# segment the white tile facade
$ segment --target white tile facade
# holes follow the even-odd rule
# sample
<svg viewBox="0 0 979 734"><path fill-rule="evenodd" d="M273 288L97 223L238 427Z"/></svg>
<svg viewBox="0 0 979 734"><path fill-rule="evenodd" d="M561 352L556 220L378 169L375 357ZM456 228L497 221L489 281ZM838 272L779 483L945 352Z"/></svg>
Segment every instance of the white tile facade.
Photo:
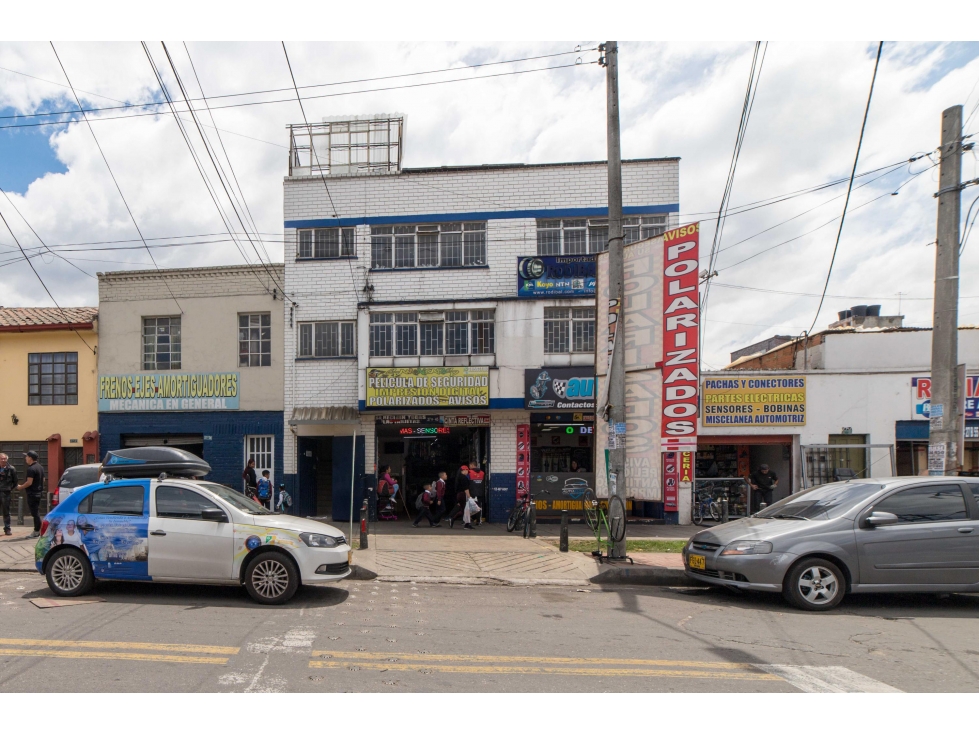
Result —
<svg viewBox="0 0 979 734"><path fill-rule="evenodd" d="M399 174L326 177L294 177L284 179L286 293L291 301L285 308L285 421L289 421L294 407L356 406L365 397L364 372L370 361L367 340L369 311L422 310L405 302L429 301L424 308L480 308L477 299L486 299L482 307L496 308L496 354L491 359L491 398L523 398L523 370L543 365L543 307L559 301L516 300L516 258L536 254L536 218L583 217L582 209L603 210L607 205L606 165L602 162L551 165L525 165L406 170ZM473 221L487 221L487 266L476 268L370 271L370 222L397 224L399 218L471 214ZM679 159L671 158L623 162L623 206L628 207L669 207L669 226L678 223ZM299 321L348 320L358 319L358 359L296 360ZM330 226L336 216L343 226L356 226L356 259L296 261L297 227ZM529 419L523 410L492 410L491 449L494 471L514 472L515 426ZM286 424L285 437L285 473L296 473L296 439ZM362 414L360 431L367 435L367 472L373 468L373 414ZM594 305L594 300L560 300L561 305ZM368 284L374 288L369 299L364 289ZM605 216L600 210L586 216Z"/></svg>

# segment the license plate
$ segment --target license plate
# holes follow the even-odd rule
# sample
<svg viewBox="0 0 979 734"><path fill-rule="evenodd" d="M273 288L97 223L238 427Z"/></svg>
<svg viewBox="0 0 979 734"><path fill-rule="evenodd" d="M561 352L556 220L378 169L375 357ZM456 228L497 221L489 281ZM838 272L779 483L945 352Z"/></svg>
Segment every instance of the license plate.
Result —
<svg viewBox="0 0 979 734"><path fill-rule="evenodd" d="M704 556L698 555L688 555L688 561L690 568L696 569L705 570L706 566L706 560Z"/></svg>

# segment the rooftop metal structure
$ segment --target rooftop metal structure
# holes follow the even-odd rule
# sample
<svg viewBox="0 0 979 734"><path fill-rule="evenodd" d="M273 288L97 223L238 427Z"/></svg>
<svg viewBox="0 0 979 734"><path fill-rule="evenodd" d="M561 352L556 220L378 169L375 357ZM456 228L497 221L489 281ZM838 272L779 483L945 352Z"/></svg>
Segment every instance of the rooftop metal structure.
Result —
<svg viewBox="0 0 979 734"><path fill-rule="evenodd" d="M401 172L405 119L403 115L382 113L369 116L359 116L333 119L328 118L319 123L289 125L290 144L289 155L289 176L310 176L371 175L397 173Z"/></svg>

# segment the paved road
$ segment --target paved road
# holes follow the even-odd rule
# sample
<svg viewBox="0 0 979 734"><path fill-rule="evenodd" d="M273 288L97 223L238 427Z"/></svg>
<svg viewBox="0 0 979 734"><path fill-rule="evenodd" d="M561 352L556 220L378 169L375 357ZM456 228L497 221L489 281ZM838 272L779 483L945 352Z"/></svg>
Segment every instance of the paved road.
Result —
<svg viewBox="0 0 979 734"><path fill-rule="evenodd" d="M238 589L104 583L95 588L100 602L56 608L38 609L30 600L51 598L39 575L0 574L0 691L669 691L774 692L844 690L979 691L979 597L876 597L848 599L835 613L814 615L793 611L776 598L734 595L721 590L592 587L587 593L568 587L506 587L347 581L329 588L303 589L291 604L278 608L257 607Z"/></svg>

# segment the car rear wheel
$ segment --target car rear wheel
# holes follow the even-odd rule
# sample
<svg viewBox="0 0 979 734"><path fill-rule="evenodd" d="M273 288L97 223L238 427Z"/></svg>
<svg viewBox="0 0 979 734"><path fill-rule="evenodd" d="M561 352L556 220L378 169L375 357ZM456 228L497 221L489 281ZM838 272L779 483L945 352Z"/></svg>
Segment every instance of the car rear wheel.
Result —
<svg viewBox="0 0 979 734"><path fill-rule="evenodd" d="M826 611L834 608L842 601L846 587L845 577L837 565L821 558L802 559L790 569L783 582L783 594L790 603L799 608L808 611Z"/></svg>
<svg viewBox="0 0 979 734"><path fill-rule="evenodd" d="M94 584L94 575L90 564L86 556L80 551L75 548L65 548L56 551L48 563L45 576L49 587L56 595L66 597L80 596L90 592Z"/></svg>
<svg viewBox="0 0 979 734"><path fill-rule="evenodd" d="M279 552L265 552L254 557L248 564L245 574L245 585L251 598L260 604L281 604L286 602L297 592L299 585L299 573L291 559Z"/></svg>

